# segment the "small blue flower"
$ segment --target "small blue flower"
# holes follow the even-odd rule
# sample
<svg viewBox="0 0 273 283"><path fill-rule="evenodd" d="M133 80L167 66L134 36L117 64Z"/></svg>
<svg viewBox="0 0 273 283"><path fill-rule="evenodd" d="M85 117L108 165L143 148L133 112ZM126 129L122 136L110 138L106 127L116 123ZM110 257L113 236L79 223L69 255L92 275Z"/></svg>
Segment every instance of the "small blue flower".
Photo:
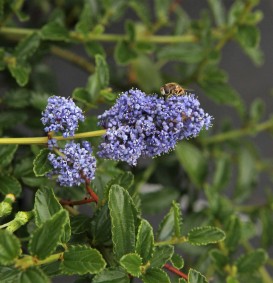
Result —
<svg viewBox="0 0 273 283"><path fill-rule="evenodd" d="M67 98L58 96L52 96L48 98L48 103L46 109L42 112L42 116L41 121L45 127L44 129L46 133L53 131L56 132L62 132L64 138L65 137L74 136L75 130L77 130L79 120L84 122L84 118L82 110L78 107L76 105L71 98Z"/></svg>
<svg viewBox="0 0 273 283"><path fill-rule="evenodd" d="M139 157L144 156L153 157L168 152L173 149L178 141L185 138L196 137L204 126L207 130L211 125L212 117L206 113L200 106L198 99L192 94L180 96L172 96L168 99L155 95L147 95L139 90L135 89L131 89L120 96L114 106L98 117L99 121L99 125L107 129L106 133L103 137L103 141L100 145L98 155L103 158L125 161L131 165L136 165Z"/></svg>
<svg viewBox="0 0 273 283"><path fill-rule="evenodd" d="M92 151L90 144L86 141L83 142L83 147L78 143L71 142L66 144L64 149L59 150L62 155L58 155L54 153L49 153L48 158L50 162L54 169L48 173L48 178L54 175L58 175L57 179L61 186L65 186L69 187L74 186L78 186L83 183L85 183L86 179L90 180L94 178L96 166L96 159L91 155Z"/></svg>

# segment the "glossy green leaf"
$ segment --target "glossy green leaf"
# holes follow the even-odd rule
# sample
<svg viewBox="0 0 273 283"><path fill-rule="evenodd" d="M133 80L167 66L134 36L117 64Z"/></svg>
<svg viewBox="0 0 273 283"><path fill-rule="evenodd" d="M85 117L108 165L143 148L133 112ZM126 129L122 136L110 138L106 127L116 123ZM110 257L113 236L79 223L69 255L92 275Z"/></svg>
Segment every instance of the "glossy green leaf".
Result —
<svg viewBox="0 0 273 283"><path fill-rule="evenodd" d="M189 243L193 245L206 245L212 243L216 243L224 240L225 238L225 234L223 231L216 227L208 226L204 226L206 227L200 227L194 228L191 230L190 231L187 236L188 236Z"/></svg>
<svg viewBox="0 0 273 283"><path fill-rule="evenodd" d="M147 220L142 219L140 224L138 228L138 231L136 241L136 253L140 255L142 259L142 263L145 264L150 260L153 254L154 248L154 239L152 226L151 226Z"/></svg>
<svg viewBox="0 0 273 283"><path fill-rule="evenodd" d="M0 230L0 264L3 265L9 265L13 264L15 259L20 256L21 250L21 245L19 239L11 233L5 230Z"/></svg>
<svg viewBox="0 0 273 283"><path fill-rule="evenodd" d="M185 44L173 45L169 45L165 47L162 48L158 53L158 59L163 60L175 61L179 61L191 64L197 63L201 61L204 57L204 51L201 46L197 44L187 43L183 43Z"/></svg>
<svg viewBox="0 0 273 283"><path fill-rule="evenodd" d="M59 243L64 232L65 225L69 220L68 214L66 210L62 210L54 214L52 218L44 222L41 226L36 229L32 235L31 239L29 243L29 250L32 255L36 256L40 259L44 259L54 252Z"/></svg>
<svg viewBox="0 0 273 283"><path fill-rule="evenodd" d="M182 269L184 265L184 260L179 254L175 253L174 252L171 258L171 261L174 267L178 269Z"/></svg>
<svg viewBox="0 0 273 283"><path fill-rule="evenodd" d="M70 246L64 253L63 260L61 266L62 271L66 274L77 274L81 275L89 273L96 274L102 271L106 265L106 263L101 255L98 250L85 246Z"/></svg>
<svg viewBox="0 0 273 283"><path fill-rule="evenodd" d="M22 189L21 185L18 180L14 177L9 175L0 175L0 194L1 192L4 196L5 195L10 193L16 195L14 196L19 196L21 193Z"/></svg>
<svg viewBox="0 0 273 283"><path fill-rule="evenodd" d="M149 268L146 272L146 273L141 276L143 277L141 277L144 283L159 283L157 282L164 283L169 283L171 282L166 272L159 268Z"/></svg>
<svg viewBox="0 0 273 283"><path fill-rule="evenodd" d="M114 246L114 252L119 260L123 255L124 255L135 251L136 231L138 225L137 212L134 206L133 201L127 191L118 185L113 185L110 190L109 195L109 205L111 220L112 239Z"/></svg>
<svg viewBox="0 0 273 283"><path fill-rule="evenodd" d="M155 247L153 255L150 261L150 266L153 267L157 267L161 268L166 262L170 260L174 252L174 247L169 245L160 246L157 246Z"/></svg>
<svg viewBox="0 0 273 283"><path fill-rule="evenodd" d="M129 276L122 268L118 267L114 268L105 269L94 277L92 282L95 283L110 283L108 282L115 283L129 283L130 281Z"/></svg>
<svg viewBox="0 0 273 283"><path fill-rule="evenodd" d="M1 145L0 148L0 166L3 167L8 166L6 165L10 164L13 159L14 155L18 148L18 145L8 144L10 145Z"/></svg>
<svg viewBox="0 0 273 283"><path fill-rule="evenodd" d="M257 270L265 263L268 258L268 256L265 250L261 249L258 249L242 256L237 260L236 265L239 273L253 273Z"/></svg>
<svg viewBox="0 0 273 283"><path fill-rule="evenodd" d="M120 260L120 263L123 268L130 274L133 276L138 277L140 276L141 272L142 259L141 259L140 255L139 255L135 253L125 254Z"/></svg>
<svg viewBox="0 0 273 283"><path fill-rule="evenodd" d="M50 281L50 280L44 273L40 268L36 267L31 267L21 272L21 273L17 282L20 283L38 282L41 283L49 283Z"/></svg>
<svg viewBox="0 0 273 283"><path fill-rule="evenodd" d="M190 269L188 275L188 283L208 283L207 279L199 272L193 269Z"/></svg>
<svg viewBox="0 0 273 283"><path fill-rule="evenodd" d="M31 34L19 42L20 43L16 46L14 55L18 58L25 59L31 57L38 48L40 44L40 38L38 34L39 33L33 33Z"/></svg>
<svg viewBox="0 0 273 283"><path fill-rule="evenodd" d="M176 147L175 151L179 161L189 176L192 182L197 186L201 186L205 179L207 172L207 162L203 154L197 147L192 144L188 142L180 142Z"/></svg>
<svg viewBox="0 0 273 283"><path fill-rule="evenodd" d="M114 55L115 61L119 64L126 64L137 57L137 54L127 41L121 40L123 41L119 41L116 45Z"/></svg>
<svg viewBox="0 0 273 283"><path fill-rule="evenodd" d="M33 170L35 174L36 177L40 176L44 176L44 175L52 170L52 167L49 161L48 160L48 155L50 152L50 150L46 149L42 149L39 153L35 158L33 162Z"/></svg>

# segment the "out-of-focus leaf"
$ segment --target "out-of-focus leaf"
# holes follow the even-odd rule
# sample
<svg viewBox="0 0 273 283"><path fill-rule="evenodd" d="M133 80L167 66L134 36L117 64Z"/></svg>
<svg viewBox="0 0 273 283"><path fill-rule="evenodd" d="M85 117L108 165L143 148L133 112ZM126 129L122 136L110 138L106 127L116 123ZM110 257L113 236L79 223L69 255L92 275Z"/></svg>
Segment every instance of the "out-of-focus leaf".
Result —
<svg viewBox="0 0 273 283"><path fill-rule="evenodd" d="M191 283L208 283L207 279L199 272L193 269L190 269L188 275L188 282Z"/></svg>
<svg viewBox="0 0 273 283"><path fill-rule="evenodd" d="M231 166L229 158L225 156L221 157L218 157L216 160L216 166L213 180L212 184L213 188L219 191L222 188L226 186L229 180L230 174L231 174L230 169Z"/></svg>
<svg viewBox="0 0 273 283"><path fill-rule="evenodd" d="M11 233L5 230L0 230L0 264L3 265L11 265L18 256L20 255L21 251L21 245L19 239Z"/></svg>
<svg viewBox="0 0 273 283"><path fill-rule="evenodd" d="M3 167L4 167L10 164L13 159L15 152L17 151L18 145L8 144L10 145L1 145L0 148L0 166Z"/></svg>
<svg viewBox="0 0 273 283"><path fill-rule="evenodd" d="M9 175L0 175L0 193L2 193L4 195L10 194L14 194L15 196L19 196L22 190L21 185L18 180L14 177Z"/></svg>
<svg viewBox="0 0 273 283"><path fill-rule="evenodd" d="M147 25L149 25L151 20L151 18L150 20L151 15L149 7L148 2L144 0L130 0L128 1L130 6L136 13L141 20Z"/></svg>
<svg viewBox="0 0 273 283"><path fill-rule="evenodd" d="M226 230L226 235L225 244L227 248L231 251L235 251L238 246L239 242L241 239L241 228L240 221L237 217L233 215L229 219Z"/></svg>
<svg viewBox="0 0 273 283"><path fill-rule="evenodd" d="M59 21L51 21L42 27L41 31L41 35L42 39L46 40L63 41L67 41L69 37L69 33L67 29L65 28L64 24Z"/></svg>
<svg viewBox="0 0 273 283"><path fill-rule="evenodd" d="M75 28L76 30L77 31L81 33L86 34L91 31L91 29L93 25L93 21L94 17L93 13L93 8L91 2L92 1L85 0L84 3L80 16L79 20L77 23Z"/></svg>
<svg viewBox="0 0 273 283"><path fill-rule="evenodd" d="M44 273L40 268L36 267L31 267L21 272L20 277L19 275L18 283L38 282L41 283L49 283L50 281L50 280Z"/></svg>
<svg viewBox="0 0 273 283"><path fill-rule="evenodd" d="M31 34L19 42L20 43L16 46L14 55L18 58L24 59L24 60L28 58L34 54L34 53L38 48L40 44L40 38L38 34L39 33L33 33Z"/></svg>
<svg viewBox="0 0 273 283"><path fill-rule="evenodd" d="M249 114L251 121L252 122L256 123L260 121L265 111L265 103L262 99L258 98L254 100L251 105L250 108Z"/></svg>
<svg viewBox="0 0 273 283"><path fill-rule="evenodd" d="M157 19L162 23L166 23L168 21L170 10L170 6L172 3L172 1L170 0L156 0L155 3L155 10Z"/></svg>
<svg viewBox="0 0 273 283"><path fill-rule="evenodd" d="M27 62L23 60L18 57L16 59L14 56L14 60L9 62L8 64L8 68L12 76L13 77L14 77L18 85L22 87L26 85L28 83L29 79L29 75L31 71L31 67L30 66Z"/></svg>
<svg viewBox="0 0 273 283"><path fill-rule="evenodd" d="M215 21L217 26L223 26L225 24L226 20L226 13L224 5L222 0L208 0L208 2L213 13L214 19Z"/></svg>
<svg viewBox="0 0 273 283"><path fill-rule="evenodd" d="M222 272L224 268L228 263L229 262L229 258L221 251L217 249L213 249L209 252L209 256L214 265L215 265L220 272Z"/></svg>
<svg viewBox="0 0 273 283"><path fill-rule="evenodd" d="M115 59L118 64L126 64L137 57L137 53L127 41L121 40L123 41L119 41L116 45L114 55Z"/></svg>
<svg viewBox="0 0 273 283"><path fill-rule="evenodd" d="M266 248L270 246L273 242L273 228L272 230L273 224L273 217L272 210L267 208L260 211L260 217L261 219L263 232L262 233L262 242L263 244Z"/></svg>

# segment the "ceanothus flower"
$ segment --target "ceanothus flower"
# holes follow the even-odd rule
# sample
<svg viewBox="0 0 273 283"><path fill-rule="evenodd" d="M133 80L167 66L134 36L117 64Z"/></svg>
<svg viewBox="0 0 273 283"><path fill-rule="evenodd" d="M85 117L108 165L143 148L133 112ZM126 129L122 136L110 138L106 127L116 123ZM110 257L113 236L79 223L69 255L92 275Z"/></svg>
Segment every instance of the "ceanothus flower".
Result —
<svg viewBox="0 0 273 283"><path fill-rule="evenodd" d="M48 178L54 175L58 175L57 179L61 186L65 186L69 187L74 186L78 186L82 183L85 183L86 179L90 180L94 178L96 166L96 161L95 157L91 155L92 151L90 144L86 141L82 142L82 146L78 143L74 143L73 141L66 144L64 149L59 149L60 155L53 153L48 153L48 159L53 167L52 171L48 173Z"/></svg>
<svg viewBox="0 0 273 283"><path fill-rule="evenodd" d="M200 106L198 99L192 94L180 96L172 96L166 99L157 95L147 95L141 91L136 89L132 89L120 95L114 106L98 117L99 121L99 125L107 129L106 133L103 137L103 141L100 145L98 155L103 158L125 161L131 165L136 165L137 161L139 157L154 157L168 152L174 148L177 142L183 139L197 136L204 126L207 130L211 125L212 117L206 113Z"/></svg>
<svg viewBox="0 0 273 283"><path fill-rule="evenodd" d="M78 127L79 120L84 122L84 116L82 110L73 102L72 98L68 98L57 96L52 96L48 98L48 103L45 110L42 112L42 116L41 121L45 127L44 129L47 133L52 131L57 132L62 132L64 138L65 137L74 136L75 131Z"/></svg>

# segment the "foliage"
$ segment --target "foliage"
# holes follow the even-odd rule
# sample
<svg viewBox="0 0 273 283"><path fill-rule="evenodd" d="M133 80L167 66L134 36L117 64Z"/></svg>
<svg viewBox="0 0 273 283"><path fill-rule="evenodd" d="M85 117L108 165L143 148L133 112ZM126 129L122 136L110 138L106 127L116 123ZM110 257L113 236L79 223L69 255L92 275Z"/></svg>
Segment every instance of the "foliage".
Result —
<svg viewBox="0 0 273 283"><path fill-rule="evenodd" d="M263 62L258 25L263 15L257 7L259 0L236 0L226 5L223 0L207 0L205 9L197 19L192 19L179 1L169 0L140 1L136 0L112 0L48 1L0 0L0 61L1 81L5 83L1 94L0 137L0 282L50 282L52 278L64 275L78 276L75 282L89 282L98 283L115 282L124 283L139 280L146 283L161 282L185 282L194 283L213 282L244 283L273 282L269 272L272 262L267 252L273 244L272 192L267 192L265 203L250 205L253 191L258 188L259 176L272 173L272 159L263 159L250 136L273 129L273 117L262 121L264 110L263 100L258 99L248 108L236 90L229 84L227 72L220 67L222 49L229 41L235 41L254 64L259 65ZM213 120L214 125L209 133L202 132L198 138L179 142L174 151L153 159L140 160L138 166L130 167L125 163L98 158L96 154L104 131L98 126L97 113L103 108L111 108L120 93L135 87L147 93L158 93L161 86L171 80L188 87L195 83L213 104L234 108L242 124L241 128L235 129L225 121ZM63 59L87 73L86 86L77 86L69 95L84 113L86 122L81 123L74 139L86 139L91 142L97 161L95 177L92 181L84 175L79 176L81 185L63 188L49 172L53 169L47 158L52 148L45 147L48 141L55 137L60 147L65 147L67 136L56 136L50 131L43 137L41 116L51 95L58 95L57 78L47 61L48 56ZM158 227L147 220L149 214L156 214L158 219L161 212L166 212ZM122 33L113 33L114 26L122 26ZM56 154L62 155L62 151L52 144ZM81 208L87 206L88 213ZM258 248L252 247L253 241Z"/></svg>

